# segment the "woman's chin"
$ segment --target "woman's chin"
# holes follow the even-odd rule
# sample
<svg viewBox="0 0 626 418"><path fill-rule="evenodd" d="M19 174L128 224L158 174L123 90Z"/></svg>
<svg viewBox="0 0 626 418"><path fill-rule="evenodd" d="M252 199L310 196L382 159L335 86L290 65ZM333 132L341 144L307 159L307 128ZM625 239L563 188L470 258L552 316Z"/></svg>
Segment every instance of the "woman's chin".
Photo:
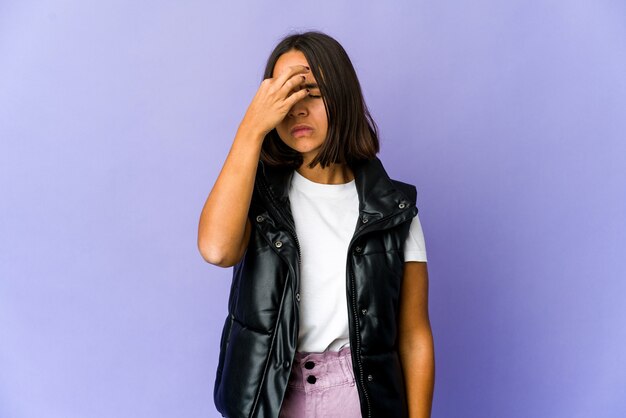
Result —
<svg viewBox="0 0 626 418"><path fill-rule="evenodd" d="M301 147L295 150L300 153L305 159L312 159L319 153L320 149L319 147Z"/></svg>
<svg viewBox="0 0 626 418"><path fill-rule="evenodd" d="M316 154L319 150L321 148L321 144L317 144L304 140L299 140L301 141L296 140L295 142L285 143L288 147L299 153L304 155L313 153Z"/></svg>

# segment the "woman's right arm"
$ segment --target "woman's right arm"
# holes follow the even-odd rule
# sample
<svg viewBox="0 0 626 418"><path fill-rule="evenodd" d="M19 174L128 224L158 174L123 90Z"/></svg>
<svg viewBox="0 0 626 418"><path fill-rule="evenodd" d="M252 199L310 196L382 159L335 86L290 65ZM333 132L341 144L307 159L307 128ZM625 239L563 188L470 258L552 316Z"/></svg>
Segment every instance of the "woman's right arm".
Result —
<svg viewBox="0 0 626 418"><path fill-rule="evenodd" d="M198 248L203 258L209 263L223 267L234 266L242 257L248 244L251 232L251 224L247 217L252 195L257 167L264 137L285 117L293 105L309 93L304 89L292 91L303 84L304 78L301 74L310 70L303 66L292 66L275 78L263 80L238 129L232 145L221 170L201 212L198 229Z"/></svg>

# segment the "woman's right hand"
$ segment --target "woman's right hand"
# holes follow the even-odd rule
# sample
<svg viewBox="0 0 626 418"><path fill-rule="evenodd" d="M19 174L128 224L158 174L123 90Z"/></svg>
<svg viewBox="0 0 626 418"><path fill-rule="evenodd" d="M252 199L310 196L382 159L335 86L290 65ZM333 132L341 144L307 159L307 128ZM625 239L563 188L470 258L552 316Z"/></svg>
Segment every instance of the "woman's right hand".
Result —
<svg viewBox="0 0 626 418"><path fill-rule="evenodd" d="M276 77L263 80L247 110L241 123L241 125L260 133L262 138L279 124L285 117L294 104L308 95L308 90L302 88L305 81L305 76L301 74L311 71L308 67L300 65L295 66L290 66Z"/></svg>
<svg viewBox="0 0 626 418"><path fill-rule="evenodd" d="M241 123L222 169L203 207L198 227L198 247L204 259L209 263L223 267L234 266L243 256L247 248L253 227L248 217L249 210L263 138L282 121L295 103L307 96L308 92L303 87L305 77L301 75L311 71L303 65L289 67L275 78L264 79L253 99Z"/></svg>

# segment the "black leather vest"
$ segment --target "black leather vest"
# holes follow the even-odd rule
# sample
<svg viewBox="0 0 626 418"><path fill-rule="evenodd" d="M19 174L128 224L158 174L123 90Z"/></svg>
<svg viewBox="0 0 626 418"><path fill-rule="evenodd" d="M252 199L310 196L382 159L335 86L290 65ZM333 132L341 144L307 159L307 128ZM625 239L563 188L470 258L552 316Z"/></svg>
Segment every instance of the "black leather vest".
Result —
<svg viewBox="0 0 626 418"><path fill-rule="evenodd" d="M300 251L288 198L288 186L293 170L272 168L259 162L249 216L253 226L249 244L244 257L234 268L228 308L229 312L222 332L219 360L214 390L215 405L222 415L231 418L278 417L297 346L298 329L299 279ZM379 158L352 165L359 199L359 216L347 254L346 284L349 312L349 333L353 367L364 417L406 417L408 413L402 371L397 351L399 296L403 275L403 250L411 220L417 214L415 186L389 179Z"/></svg>

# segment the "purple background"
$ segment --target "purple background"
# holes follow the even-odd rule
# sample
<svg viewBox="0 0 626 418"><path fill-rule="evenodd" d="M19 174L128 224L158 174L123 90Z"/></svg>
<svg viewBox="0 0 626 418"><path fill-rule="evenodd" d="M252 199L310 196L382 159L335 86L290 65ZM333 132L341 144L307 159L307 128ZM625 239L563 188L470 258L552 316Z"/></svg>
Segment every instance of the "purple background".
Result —
<svg viewBox="0 0 626 418"><path fill-rule="evenodd" d="M435 418L626 417L626 250L626 3L615 0L388 2L232 2L218 6L202 1L2 1L0 9L0 418L217 417L211 396L221 330L232 271L205 264L196 248L197 219L241 119L260 82L265 61L277 41L292 29L320 29L339 39L351 56L373 115L381 130L382 158L391 176L416 185L429 258L431 319L436 348Z"/></svg>

